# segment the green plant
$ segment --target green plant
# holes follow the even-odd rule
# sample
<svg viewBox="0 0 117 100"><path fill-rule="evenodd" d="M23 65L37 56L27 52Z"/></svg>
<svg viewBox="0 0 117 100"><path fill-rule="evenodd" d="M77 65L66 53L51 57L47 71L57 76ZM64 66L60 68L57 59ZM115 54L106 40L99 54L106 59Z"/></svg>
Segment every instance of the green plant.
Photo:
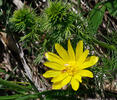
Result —
<svg viewBox="0 0 117 100"><path fill-rule="evenodd" d="M76 16L76 15L72 10L69 4L67 3L65 3L61 1L54 1L56 2L49 1L49 5L48 6L44 11L43 16L42 14L43 24L42 26L44 31L45 30L47 33L47 35L48 41L53 42L52 44L56 42L61 42L65 40L63 39L66 39L71 35L74 30L75 26L74 25L75 22L77 17Z"/></svg>
<svg viewBox="0 0 117 100"><path fill-rule="evenodd" d="M28 32L25 34L29 34L27 33L29 32L33 29L31 29L34 24L35 24L36 20L36 15L34 11L32 10L30 9L32 8L27 8L25 7L19 10L16 10L13 15L13 16L10 20L13 25L14 31L21 32Z"/></svg>

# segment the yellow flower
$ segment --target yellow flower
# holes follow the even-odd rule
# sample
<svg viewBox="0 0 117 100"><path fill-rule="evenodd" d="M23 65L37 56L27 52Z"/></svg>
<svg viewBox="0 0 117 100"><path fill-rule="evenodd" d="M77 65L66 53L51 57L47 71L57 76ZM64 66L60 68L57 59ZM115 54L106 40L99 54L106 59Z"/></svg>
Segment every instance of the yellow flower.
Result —
<svg viewBox="0 0 117 100"><path fill-rule="evenodd" d="M82 77L88 77L92 78L93 77L93 73L91 71L84 69L90 67L97 63L98 59L98 57L94 56L87 57L89 52L89 50L85 50L83 53L83 42L82 40L78 42L75 52L74 51L70 42L70 40L68 40L68 51L65 50L61 45L57 43L56 45L55 43L55 48L57 52L59 55L59 56L51 52L47 52L45 55L46 57L49 61L44 63L44 65L52 69L53 70L50 70L44 73L43 75L45 78L49 78L52 77L51 83L52 82L53 82L52 89L61 89L61 88L69 83L71 84L72 88L76 91L78 90L79 86L79 82L82 82Z"/></svg>

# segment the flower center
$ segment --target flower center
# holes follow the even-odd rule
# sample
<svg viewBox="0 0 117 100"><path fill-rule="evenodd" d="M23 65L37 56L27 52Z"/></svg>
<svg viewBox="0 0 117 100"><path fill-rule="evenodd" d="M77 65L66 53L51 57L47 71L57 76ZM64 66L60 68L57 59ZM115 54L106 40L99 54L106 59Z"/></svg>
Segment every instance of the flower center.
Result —
<svg viewBox="0 0 117 100"><path fill-rule="evenodd" d="M74 66L68 65L70 64L65 64L66 68L63 70L62 71L62 72L66 72L71 76L73 76L77 73L78 69ZM66 65L67 65L67 66L66 67Z"/></svg>

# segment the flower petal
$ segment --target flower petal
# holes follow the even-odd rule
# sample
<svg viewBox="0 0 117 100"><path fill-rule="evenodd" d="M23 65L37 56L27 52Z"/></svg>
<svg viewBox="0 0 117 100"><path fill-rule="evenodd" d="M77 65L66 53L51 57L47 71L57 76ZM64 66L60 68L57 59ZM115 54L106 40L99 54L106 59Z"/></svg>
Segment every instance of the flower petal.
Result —
<svg viewBox="0 0 117 100"><path fill-rule="evenodd" d="M57 43L56 45L55 43L55 48L57 52L60 56L62 58L63 58L64 61L68 61L69 60L69 56L67 52L61 45Z"/></svg>
<svg viewBox="0 0 117 100"><path fill-rule="evenodd" d="M53 83L52 88L53 89L61 89L61 88L69 83L71 79L71 76L67 76L64 80L57 82Z"/></svg>
<svg viewBox="0 0 117 100"><path fill-rule="evenodd" d="M82 54L83 52L83 42L84 41L80 40L77 45L76 48L76 61L78 61L78 60Z"/></svg>
<svg viewBox="0 0 117 100"><path fill-rule="evenodd" d="M78 73L74 75L74 79L78 80L79 82L83 82L82 81L81 77Z"/></svg>
<svg viewBox="0 0 117 100"><path fill-rule="evenodd" d="M53 62L45 62L44 65L50 68L57 70L63 70L64 68L65 67L57 63Z"/></svg>
<svg viewBox="0 0 117 100"><path fill-rule="evenodd" d="M45 53L46 58L50 61L55 62L60 64L64 64L63 58L62 60L58 55L57 55L51 52L46 52L48 53Z"/></svg>
<svg viewBox="0 0 117 100"><path fill-rule="evenodd" d="M55 76L51 81L51 82L55 82L53 83L58 82L64 80L68 75L68 73L66 72L61 72L60 75L59 74L56 78Z"/></svg>
<svg viewBox="0 0 117 100"><path fill-rule="evenodd" d="M46 78L55 77L61 73L60 71L52 70L48 70L50 71L47 71L42 75Z"/></svg>
<svg viewBox="0 0 117 100"><path fill-rule="evenodd" d="M68 40L68 52L69 56L72 61L75 61L75 56L74 51L71 44L70 40Z"/></svg>
<svg viewBox="0 0 117 100"><path fill-rule="evenodd" d="M93 73L91 71L87 70L81 70L77 73L82 77L88 77L93 78Z"/></svg>
<svg viewBox="0 0 117 100"><path fill-rule="evenodd" d="M71 76L67 76L61 83L62 87L68 84L71 80Z"/></svg>
<svg viewBox="0 0 117 100"><path fill-rule="evenodd" d="M53 89L61 89L62 87L61 82L56 82L58 83L53 83L52 88Z"/></svg>
<svg viewBox="0 0 117 100"><path fill-rule="evenodd" d="M71 83L71 87L72 85L73 90L77 91L79 87L79 81L75 80L77 79L72 78Z"/></svg>
<svg viewBox="0 0 117 100"><path fill-rule="evenodd" d="M98 62L99 58L95 56L90 56L92 57L88 57L85 61L81 66L82 66L81 69L87 68L92 66L96 64Z"/></svg>
<svg viewBox="0 0 117 100"><path fill-rule="evenodd" d="M85 61L87 56L88 56L89 50L85 50L80 57L77 62L77 65L80 66L81 66L81 64Z"/></svg>

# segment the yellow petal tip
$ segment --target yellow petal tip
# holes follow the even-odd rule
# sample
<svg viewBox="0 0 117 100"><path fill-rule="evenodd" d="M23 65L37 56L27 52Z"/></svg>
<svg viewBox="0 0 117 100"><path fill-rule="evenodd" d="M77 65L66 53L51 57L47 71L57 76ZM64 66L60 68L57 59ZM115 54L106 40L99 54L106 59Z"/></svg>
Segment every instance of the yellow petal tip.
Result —
<svg viewBox="0 0 117 100"><path fill-rule="evenodd" d="M99 58L100 57L96 57L96 61L98 62Z"/></svg>
<svg viewBox="0 0 117 100"><path fill-rule="evenodd" d="M45 55L48 60L48 52L46 52Z"/></svg>
<svg viewBox="0 0 117 100"><path fill-rule="evenodd" d="M99 57L95 56L94 56L92 57L94 58L92 58L96 65L97 61L98 63Z"/></svg>
<svg viewBox="0 0 117 100"><path fill-rule="evenodd" d="M41 75L46 78L45 74Z"/></svg>
<svg viewBox="0 0 117 100"><path fill-rule="evenodd" d="M83 44L83 40L81 40L77 43L79 43Z"/></svg>
<svg viewBox="0 0 117 100"><path fill-rule="evenodd" d="M55 48L61 44L57 43L55 44Z"/></svg>

